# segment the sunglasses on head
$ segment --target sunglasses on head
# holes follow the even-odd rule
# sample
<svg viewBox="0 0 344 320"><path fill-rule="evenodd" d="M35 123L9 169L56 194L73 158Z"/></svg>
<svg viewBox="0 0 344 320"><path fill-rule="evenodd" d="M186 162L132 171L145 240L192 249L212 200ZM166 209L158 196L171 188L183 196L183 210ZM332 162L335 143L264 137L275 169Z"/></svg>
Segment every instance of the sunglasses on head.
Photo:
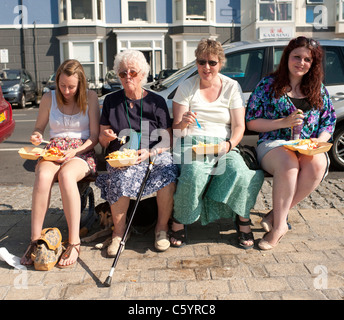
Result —
<svg viewBox="0 0 344 320"><path fill-rule="evenodd" d="M213 67L217 65L219 61L210 60L206 60L200 59L202 60L197 60L197 63L202 66L207 64L208 62L209 66Z"/></svg>
<svg viewBox="0 0 344 320"><path fill-rule="evenodd" d="M119 77L122 78L122 79L127 77L128 75L133 78L137 77L137 76L140 71L136 72L138 71L133 70L129 70L129 72L125 71L119 72Z"/></svg>
<svg viewBox="0 0 344 320"><path fill-rule="evenodd" d="M302 36L296 38L296 43L301 45L305 43L309 45L314 48L317 48L319 44L318 43L316 40Z"/></svg>

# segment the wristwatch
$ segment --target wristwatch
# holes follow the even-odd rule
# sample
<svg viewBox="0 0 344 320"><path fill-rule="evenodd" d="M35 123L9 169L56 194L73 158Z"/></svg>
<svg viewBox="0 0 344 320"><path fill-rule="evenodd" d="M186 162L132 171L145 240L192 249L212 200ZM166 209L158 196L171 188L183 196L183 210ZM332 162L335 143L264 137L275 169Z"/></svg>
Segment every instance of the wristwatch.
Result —
<svg viewBox="0 0 344 320"><path fill-rule="evenodd" d="M225 141L229 143L229 151L231 151L232 147L232 142L231 144L230 138L226 138Z"/></svg>

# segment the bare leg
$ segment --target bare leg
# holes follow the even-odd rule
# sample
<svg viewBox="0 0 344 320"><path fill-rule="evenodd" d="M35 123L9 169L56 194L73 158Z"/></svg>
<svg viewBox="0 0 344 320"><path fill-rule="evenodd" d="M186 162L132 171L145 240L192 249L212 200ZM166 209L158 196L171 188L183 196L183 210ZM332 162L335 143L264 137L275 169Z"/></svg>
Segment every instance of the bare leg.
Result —
<svg viewBox="0 0 344 320"><path fill-rule="evenodd" d="M88 166L85 162L75 159L74 159L62 166L59 172L58 177L62 200L63 207L68 226L69 236L69 244L76 244L80 243L79 231L80 227L81 204L79 191L78 189L77 182L83 179L87 175L89 174L90 170ZM78 259L78 254L77 250L72 250L72 251L68 259L61 259L58 265L67 266L74 263ZM80 246L77 246L78 251Z"/></svg>
<svg viewBox="0 0 344 320"><path fill-rule="evenodd" d="M262 161L262 168L273 175L273 229L263 237L272 245L275 245L283 234L285 233L288 227L286 221L287 216L296 192L299 169L299 162L295 153L284 148L280 147L272 150L265 155Z"/></svg>
<svg viewBox="0 0 344 320"><path fill-rule="evenodd" d="M298 158L299 164L299 170L297 178L296 186L296 190L292 199L289 210L292 208L314 191L321 181L325 172L327 164L327 160L325 154L320 154L313 156L308 156L296 154ZM274 214L270 214L266 219L273 224L274 222ZM275 179L274 184L275 186Z"/></svg>
<svg viewBox="0 0 344 320"><path fill-rule="evenodd" d="M175 183L170 183L169 185L161 189L157 193L158 215L158 219L155 230L155 240L154 244L155 248L159 251L166 251L170 246L170 240L168 234L168 222L172 214L173 206L173 195L175 191Z"/></svg>
<svg viewBox="0 0 344 320"><path fill-rule="evenodd" d="M113 232L112 237L113 238L117 236L121 238L122 238L125 231L126 223L126 217L130 202L130 198L122 196L122 197L118 199L118 201L111 205L111 211L113 219L114 224L114 228Z"/></svg>
<svg viewBox="0 0 344 320"><path fill-rule="evenodd" d="M325 173L327 165L327 160L325 154L321 153L313 156L299 155L299 161L300 169L298 177L297 185L297 189L292 201L290 209L293 207L305 198L318 187Z"/></svg>
<svg viewBox="0 0 344 320"><path fill-rule="evenodd" d="M45 216L49 206L51 190L53 184L56 179L56 173L61 167L52 162L41 160L37 165L35 173L35 180L32 195L31 227L31 241L34 241L40 238ZM33 263L30 257L25 257L25 253L21 260L21 264L25 265L29 265Z"/></svg>
<svg viewBox="0 0 344 320"><path fill-rule="evenodd" d="M107 249L108 256L112 257L116 255L125 231L126 227L126 217L130 202L130 198L123 196L118 199L118 201L111 205L111 210L114 226L113 232L112 234L112 238L109 245ZM122 249L124 251L124 245Z"/></svg>
<svg viewBox="0 0 344 320"><path fill-rule="evenodd" d="M157 192L158 217L157 223L156 225L155 232L162 231L168 231L168 222L171 216L173 208L173 195L175 191L176 185L175 187L175 183L170 183L169 185L161 189Z"/></svg>

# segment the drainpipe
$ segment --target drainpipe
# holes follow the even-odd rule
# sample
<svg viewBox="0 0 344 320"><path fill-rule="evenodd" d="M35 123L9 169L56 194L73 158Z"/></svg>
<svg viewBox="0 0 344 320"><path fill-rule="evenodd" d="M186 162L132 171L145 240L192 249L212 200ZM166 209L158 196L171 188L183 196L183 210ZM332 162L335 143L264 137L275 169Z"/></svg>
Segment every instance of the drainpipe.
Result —
<svg viewBox="0 0 344 320"><path fill-rule="evenodd" d="M34 57L34 67L35 81L37 89L40 90L40 85L38 77L39 73L38 66L37 60L38 62L37 56L38 54L37 49L38 51L37 38L36 21L34 21L33 38L34 44L33 49Z"/></svg>
<svg viewBox="0 0 344 320"><path fill-rule="evenodd" d="M24 22L25 20L23 16L23 8L22 11L22 17L21 15L22 21L22 28L20 29L21 45L21 58L22 68L26 69L25 54L25 47L24 26ZM20 0L20 3L22 9L23 7L23 0Z"/></svg>

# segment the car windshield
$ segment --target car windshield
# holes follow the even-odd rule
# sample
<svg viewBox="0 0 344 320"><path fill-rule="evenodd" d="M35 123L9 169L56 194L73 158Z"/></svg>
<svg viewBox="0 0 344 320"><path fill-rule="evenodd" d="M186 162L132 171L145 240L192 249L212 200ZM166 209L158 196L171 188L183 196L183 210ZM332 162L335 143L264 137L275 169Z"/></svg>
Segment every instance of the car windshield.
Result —
<svg viewBox="0 0 344 320"><path fill-rule="evenodd" d="M186 73L187 73L190 68L194 67L195 63L195 61L194 61L190 63L177 71L167 78L163 80L158 88L153 88L157 90L157 91L161 91L166 89L170 87L171 86Z"/></svg>
<svg viewBox="0 0 344 320"><path fill-rule="evenodd" d="M4 70L0 71L0 80L2 81L19 80L20 78L20 71L18 70Z"/></svg>
<svg viewBox="0 0 344 320"><path fill-rule="evenodd" d="M113 70L109 71L106 75L106 81L110 83L120 83L120 81L117 77L116 73Z"/></svg>

